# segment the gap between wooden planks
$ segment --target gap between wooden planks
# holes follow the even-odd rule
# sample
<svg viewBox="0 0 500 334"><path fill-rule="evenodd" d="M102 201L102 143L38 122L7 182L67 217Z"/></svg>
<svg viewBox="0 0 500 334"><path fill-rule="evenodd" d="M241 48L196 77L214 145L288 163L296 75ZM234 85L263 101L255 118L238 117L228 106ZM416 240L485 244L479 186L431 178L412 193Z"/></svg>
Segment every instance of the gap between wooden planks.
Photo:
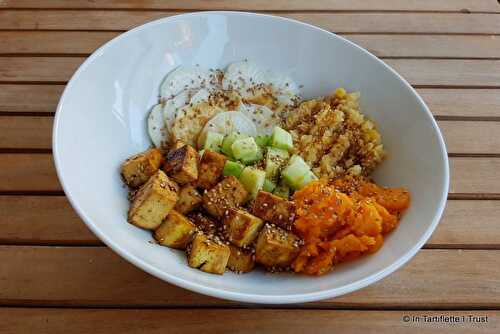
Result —
<svg viewBox="0 0 500 334"><path fill-rule="evenodd" d="M445 58L491 58L496 59L500 58L500 36L490 35L417 35L357 34L351 34L343 36L360 45L379 57L403 57L422 58L427 57L434 58L438 57ZM119 32L71 31L0 31L0 55L12 55L16 54L25 55L35 54L39 55L50 54L88 55L100 46L120 34Z"/></svg>
<svg viewBox="0 0 500 334"><path fill-rule="evenodd" d="M213 0L209 1L203 0L151 0L147 1L123 0L74 0L70 1L64 0L5 0L0 3L0 8L7 8L78 9L170 9L197 10L285 10L289 11L316 10L326 11L330 10L337 11L341 10L354 11L358 10L387 11L441 11L464 12L500 12L500 9L496 0L421 0L417 1L397 0L352 0L348 1L342 0L276 0L272 1L262 0L247 1L243 0Z"/></svg>
<svg viewBox="0 0 500 334"><path fill-rule="evenodd" d="M500 34L500 22L498 14L430 13L303 13L274 13L278 16L290 18L309 23L327 30L339 33L413 33L488 34ZM96 10L2 10L0 14L0 30L107 30L120 31L127 30L153 20L178 14L176 11L135 11L113 10L108 11Z"/></svg>
<svg viewBox="0 0 500 334"><path fill-rule="evenodd" d="M438 123L444 137L449 154L470 155L500 155L500 136L495 135L500 133L500 121L492 121L488 122L480 121L439 121ZM50 150L52 146L52 135L53 117L21 116L0 116L0 149L43 149Z"/></svg>
<svg viewBox="0 0 500 334"><path fill-rule="evenodd" d="M103 245L90 231L77 215L64 196L0 196L0 210L2 214L0 218L0 244L24 245L91 245L98 246ZM496 223L500 214L500 201L490 200L449 200L443 217L432 237L425 246L429 248L455 248L478 249L500 249L500 230Z"/></svg>
<svg viewBox="0 0 500 334"><path fill-rule="evenodd" d="M319 310L287 310L227 309L223 310L215 309L147 309L135 310L101 309L76 309L4 308L0 315L0 320L4 329L4 334L32 333L67 333L69 328L75 334L82 333L107 334L113 332L123 334L136 333L151 334L155 333L184 334L215 333L231 333L246 334L283 332L289 334L309 333L314 327L314 333L323 334L341 333L345 334L374 333L386 333L388 328L394 333L415 333L424 334L435 333L438 328L440 333L469 334L479 333L484 334L496 334L500 329L497 320L500 316L500 311L399 311ZM448 316L467 317L472 315L477 317L488 316L488 323L422 323L405 323L402 318L406 316L425 317L440 316L444 314Z"/></svg>
<svg viewBox="0 0 500 334"><path fill-rule="evenodd" d="M6 194L42 192L61 192L61 188L57 178L51 154L39 154L19 153L17 154L5 153L0 155L0 171L2 171L2 181L0 184L0 192ZM500 168L500 158L492 157L450 157L450 170L451 174L450 187L450 196L453 197L459 196L466 199L477 199L500 198L500 179L497 175Z"/></svg>
<svg viewBox="0 0 500 334"><path fill-rule="evenodd" d="M446 117L493 118L500 120L500 89L462 89L422 88L416 90L422 96L435 116ZM25 84L20 85L14 84L0 84L0 112L6 114L27 113L54 113L61 94L65 86L63 85L47 85L41 84L37 85Z"/></svg>
<svg viewBox="0 0 500 334"><path fill-rule="evenodd" d="M0 268L0 279L2 286L0 293L0 306L113 306L142 307L163 306L178 307L239 305L235 302L221 300L191 292L160 281L127 262L107 248L101 247L50 247L28 246L0 246L0 257L2 261ZM384 279L359 291L333 299L304 304L304 307L343 308L383 308L406 309L417 308L430 309L475 308L500 308L498 297L500 290L499 270L500 266L500 250L445 250L427 249L421 251L405 266ZM179 252L165 248L165 252ZM445 263L447 270L442 270Z"/></svg>
<svg viewBox="0 0 500 334"><path fill-rule="evenodd" d="M482 60L432 59L385 59L386 63L397 71L412 85L430 87L437 86L479 88L500 88L500 60ZM62 83L67 81L86 58L82 57L0 57L0 82L7 83Z"/></svg>

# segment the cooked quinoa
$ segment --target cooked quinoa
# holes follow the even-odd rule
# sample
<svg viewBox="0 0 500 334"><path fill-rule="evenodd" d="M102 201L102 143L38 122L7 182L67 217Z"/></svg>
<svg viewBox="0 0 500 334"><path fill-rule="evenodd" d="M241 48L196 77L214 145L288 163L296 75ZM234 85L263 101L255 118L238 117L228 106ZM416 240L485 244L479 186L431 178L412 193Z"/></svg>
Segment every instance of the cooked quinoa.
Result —
<svg viewBox="0 0 500 334"><path fill-rule="evenodd" d="M296 109L289 111L284 119L284 127L291 132L297 151L311 167L317 176L322 177L335 178L346 174L361 175L369 175L383 159L385 154L380 135L373 122L368 119L360 112L359 103L359 92L347 93L343 88L339 88L330 96L304 101Z"/></svg>

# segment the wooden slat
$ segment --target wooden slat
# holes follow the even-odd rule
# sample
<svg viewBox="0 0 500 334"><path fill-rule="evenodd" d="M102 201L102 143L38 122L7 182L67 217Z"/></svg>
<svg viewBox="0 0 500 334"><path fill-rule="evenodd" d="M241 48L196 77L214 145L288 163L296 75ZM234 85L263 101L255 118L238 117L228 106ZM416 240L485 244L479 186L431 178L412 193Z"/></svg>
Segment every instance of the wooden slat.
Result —
<svg viewBox="0 0 500 334"><path fill-rule="evenodd" d="M423 88L418 90L430 108L434 115L438 116L455 117L500 117L500 89L437 89L433 88L427 89ZM0 85L0 112L54 112L61 94L65 85Z"/></svg>
<svg viewBox="0 0 500 334"><path fill-rule="evenodd" d="M100 241L90 232L76 214L64 196L0 196L0 244L30 244L83 245L101 245ZM500 248L500 230L496 224L500 215L500 201L479 200L449 200L441 222L426 246L434 248L441 247L488 248Z"/></svg>
<svg viewBox="0 0 500 334"><path fill-rule="evenodd" d="M450 189L450 193L466 193L470 194L479 193L491 193L500 194L500 180L497 175L500 168L500 158L471 158L457 157L450 159L450 170L451 176Z"/></svg>
<svg viewBox="0 0 500 334"><path fill-rule="evenodd" d="M2 182L0 182L0 191L60 191L62 190L58 180L52 158L51 154L0 154L0 170Z"/></svg>
<svg viewBox="0 0 500 334"><path fill-rule="evenodd" d="M0 292L0 305L64 305L195 306L234 305L234 302L224 301L190 292L162 282L130 264L107 248L99 247L45 247L23 246L0 246L0 256L3 260L0 269L0 278L2 285ZM422 250L404 267L380 282L357 292L334 299L308 304L306 306L339 307L360 307L427 308L500 307L498 296L500 292L499 270L500 266L500 250ZM446 271L441 270L446 263ZM21 290L18 282L23 282Z"/></svg>
<svg viewBox="0 0 500 334"><path fill-rule="evenodd" d="M485 122L463 121L439 121L438 123L444 137L446 143L447 149L450 154L500 154L500 136L494 135L500 132L500 122Z"/></svg>
<svg viewBox="0 0 500 334"><path fill-rule="evenodd" d="M424 59L388 59L384 61L391 66L413 85L436 86L463 86L476 87L487 86L500 87L500 60L462 60Z"/></svg>
<svg viewBox="0 0 500 334"><path fill-rule="evenodd" d="M419 86L444 86L495 87L500 87L500 60L461 60L439 59L385 59L386 63L390 65L412 84ZM78 67L86 59L81 57L0 57L0 81L17 82L53 82L57 83L67 81Z"/></svg>
<svg viewBox="0 0 500 334"><path fill-rule="evenodd" d="M60 191L61 189L57 179L51 156L50 154L24 154L0 154L0 169L2 177L2 181L0 184L0 191ZM450 193L467 194L492 194L496 195L500 194L500 180L497 176L497 173L500 168L500 158L488 157L476 157L472 158L462 157L450 157L451 181Z"/></svg>
<svg viewBox="0 0 500 334"><path fill-rule="evenodd" d="M63 85L18 85L4 84L0 86L0 112L7 112L17 113L21 112L55 112L56 107L60 96L65 86Z"/></svg>
<svg viewBox="0 0 500 334"><path fill-rule="evenodd" d="M417 1L397 0L353 0L349 1L341 0L276 0L272 1L262 0L247 1L241 0L185 0L181 1L175 0L152 0L146 1L124 0L95 0L91 1L83 0L5 0L0 3L0 8L42 8L65 9L165 9L204 10L285 10L289 11L300 10L366 10L379 11L383 10L392 11L425 11L496 12L500 11L496 0L452 0L421 0Z"/></svg>
<svg viewBox="0 0 500 334"><path fill-rule="evenodd" d="M414 333L425 334L436 333L436 328L443 334L451 333L456 334L496 334L500 329L497 319L500 315L500 311L370 311L334 310L279 310L233 309L218 310L194 309L158 310L76 309L7 308L2 310L0 317L5 334L30 333L67 333L69 327L74 334L106 334L113 332L124 334L140 332L144 334L165 333L168 326L168 334L231 333L246 334L283 332L293 334L314 332L320 334L342 333L347 334L372 333L385 333L389 327L393 333ZM466 322L462 323L441 323L407 322L403 321L404 316L425 317L439 317L443 315L469 319L469 315L479 319L487 316L488 321L483 323ZM106 324L101 326L95 324Z"/></svg>
<svg viewBox="0 0 500 334"><path fill-rule="evenodd" d="M496 133L500 133L500 122L464 121L438 121L439 125L444 135L449 154L500 154L500 136L490 135ZM0 116L0 148L17 149L51 149L52 124L53 117L26 117Z"/></svg>
<svg viewBox="0 0 500 334"><path fill-rule="evenodd" d="M500 217L500 201L462 200L448 200L446 208L443 217L436 230L433 234L427 245L431 247L452 246L456 247L460 246L465 247L487 247L489 246L497 248L500 244L500 230L498 227L498 217Z"/></svg>
<svg viewBox="0 0 500 334"><path fill-rule="evenodd" d="M328 30L340 33L430 33L480 34L500 34L500 21L497 14L428 13L282 13L278 15L313 24ZM180 13L169 11L127 11L119 10L109 11L87 10L5 10L0 13L0 29L7 30L127 30L147 22Z"/></svg>
<svg viewBox="0 0 500 334"><path fill-rule="evenodd" d="M500 89L426 89L422 88L417 90L432 111L434 115L438 116L453 117L500 117Z"/></svg>
<svg viewBox="0 0 500 334"><path fill-rule="evenodd" d="M53 117L22 117L0 116L0 144L1 148L12 148L16 149L21 148L48 149L51 148Z"/></svg>
<svg viewBox="0 0 500 334"><path fill-rule="evenodd" d="M343 36L366 48L379 57L415 57L470 58L500 58L500 38L496 36L476 35L392 35L351 34ZM68 31L0 31L0 54L75 54L88 55L101 45L118 35L118 32L90 32Z"/></svg>
<svg viewBox="0 0 500 334"><path fill-rule="evenodd" d="M64 196L0 196L0 211L2 214L0 217L0 243L19 244L68 244L91 245L103 245L79 218Z"/></svg>

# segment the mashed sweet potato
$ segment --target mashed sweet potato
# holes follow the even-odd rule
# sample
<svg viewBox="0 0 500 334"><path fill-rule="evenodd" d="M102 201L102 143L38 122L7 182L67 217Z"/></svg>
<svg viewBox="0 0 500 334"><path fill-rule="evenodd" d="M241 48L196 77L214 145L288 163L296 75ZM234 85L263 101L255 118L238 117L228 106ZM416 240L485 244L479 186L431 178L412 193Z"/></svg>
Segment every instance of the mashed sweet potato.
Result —
<svg viewBox="0 0 500 334"><path fill-rule="evenodd" d="M331 271L335 264L355 259L362 255L376 252L383 244L385 235L393 230L398 224L400 215L408 208L410 201L410 195L405 189L395 188L383 188L364 179L349 176L330 182L324 179L312 182L302 189L294 194L293 199L297 208L297 218L294 225L295 233L304 239L304 243L297 258L292 265L293 271L313 275L321 275Z"/></svg>

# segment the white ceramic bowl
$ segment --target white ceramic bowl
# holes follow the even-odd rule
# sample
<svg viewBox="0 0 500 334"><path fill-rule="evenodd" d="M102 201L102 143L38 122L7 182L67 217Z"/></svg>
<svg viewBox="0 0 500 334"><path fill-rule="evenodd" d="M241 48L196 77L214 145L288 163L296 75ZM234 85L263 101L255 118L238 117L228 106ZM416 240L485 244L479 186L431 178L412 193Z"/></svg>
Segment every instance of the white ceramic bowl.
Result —
<svg viewBox="0 0 500 334"><path fill-rule="evenodd" d="M438 223L446 202L449 179L447 152L438 127L426 105L409 84L387 65L360 47L334 34L300 22L272 16L237 12L203 12L170 17L146 24L123 34L104 45L88 58L70 80L58 105L53 132L53 152L59 178L66 194L76 211L94 233L118 254L149 273L166 281L197 292L221 298L254 303L291 303L312 301L341 295L364 287L390 274L410 259L428 239ZM270 274L258 271L238 276L229 272L222 276L208 274L187 267L184 253L149 243L152 234L126 223L127 197L119 175L119 164L129 156L147 148L150 144L146 131L145 120L148 110L157 101L160 82L166 74L180 64L220 67L247 57L265 67L290 74L303 88L305 98L327 94L337 87L344 87L350 91L361 91L361 109L379 125L389 157L377 171L375 178L382 185L408 187L412 195L412 204L398 228L389 236L381 251L354 262L339 266L330 274L320 277L311 277L287 274Z"/></svg>

